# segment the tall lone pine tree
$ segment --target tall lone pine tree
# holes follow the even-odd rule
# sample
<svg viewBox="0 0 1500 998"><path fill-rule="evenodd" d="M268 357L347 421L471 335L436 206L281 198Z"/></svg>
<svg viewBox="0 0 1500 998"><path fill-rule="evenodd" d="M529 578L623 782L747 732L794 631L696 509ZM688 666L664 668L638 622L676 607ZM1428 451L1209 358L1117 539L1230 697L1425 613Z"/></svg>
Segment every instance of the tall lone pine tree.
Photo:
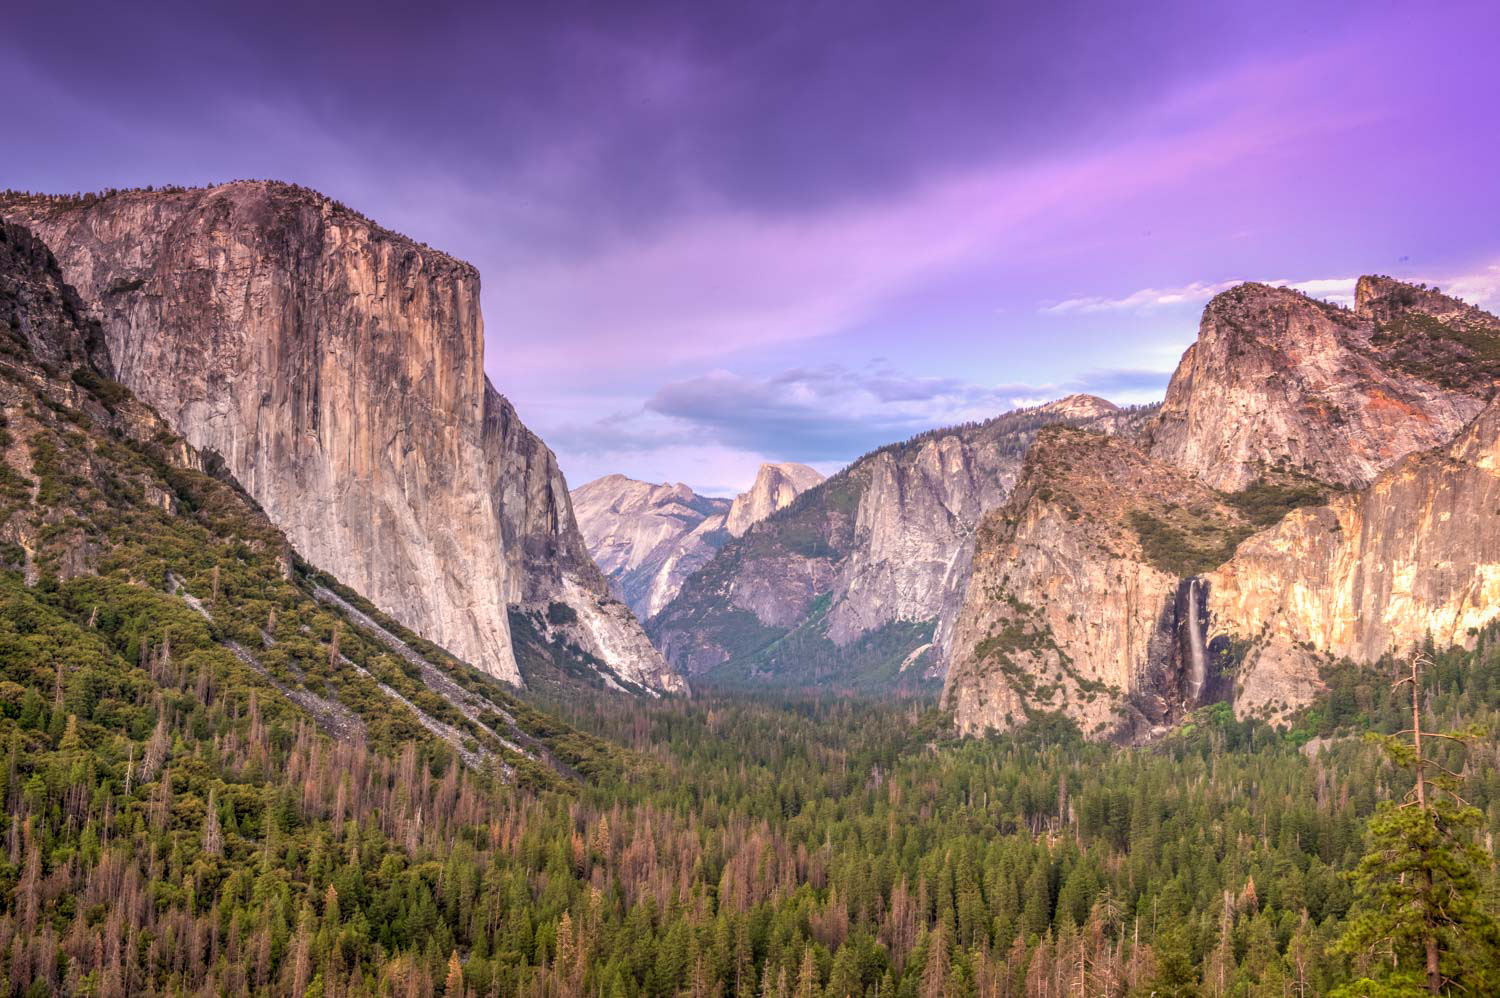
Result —
<svg viewBox="0 0 1500 998"><path fill-rule="evenodd" d="M1481 883L1488 856L1474 841L1474 830L1482 824L1482 814L1459 796L1460 777L1428 754L1421 725L1421 672L1432 664L1425 655L1413 654L1409 673L1392 687L1410 684L1412 727L1392 735L1372 735L1395 764L1412 771L1415 785L1402 803L1384 802L1370 821L1371 848L1352 875L1359 895L1354 917L1334 951L1353 959L1365 975L1333 992L1333 998L1403 998L1422 995L1488 995L1500 992L1500 929L1482 904ZM1461 749L1480 732L1425 733L1425 738L1446 740Z"/></svg>

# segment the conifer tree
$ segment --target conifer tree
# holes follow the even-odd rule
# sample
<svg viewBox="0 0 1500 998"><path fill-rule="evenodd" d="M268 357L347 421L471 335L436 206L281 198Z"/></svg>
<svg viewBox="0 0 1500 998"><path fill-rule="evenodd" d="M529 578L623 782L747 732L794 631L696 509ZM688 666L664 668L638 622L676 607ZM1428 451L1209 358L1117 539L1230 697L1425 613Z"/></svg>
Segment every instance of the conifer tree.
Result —
<svg viewBox="0 0 1500 998"><path fill-rule="evenodd" d="M207 854L213 856L221 855L223 850L223 839L219 816L217 812L217 788L210 791L203 827L203 851Z"/></svg>
<svg viewBox="0 0 1500 998"><path fill-rule="evenodd" d="M464 998L465 991L463 969L456 948L451 953L448 961L446 978L443 992L444 998Z"/></svg>
<svg viewBox="0 0 1500 998"><path fill-rule="evenodd" d="M1424 653L1411 656L1408 672L1392 688L1410 684L1412 727L1391 736L1373 736L1394 764L1413 772L1413 788L1402 803L1383 802L1369 824L1371 847L1353 875L1358 897L1354 918L1333 952L1353 959L1366 975L1334 991L1335 998L1375 998L1427 994L1494 994L1500 987L1500 929L1482 904L1482 880L1488 859L1473 838L1483 816L1459 795L1460 778L1428 755L1422 739L1436 738L1463 745L1477 735L1477 731L1440 733L1422 731L1422 672L1433 664Z"/></svg>

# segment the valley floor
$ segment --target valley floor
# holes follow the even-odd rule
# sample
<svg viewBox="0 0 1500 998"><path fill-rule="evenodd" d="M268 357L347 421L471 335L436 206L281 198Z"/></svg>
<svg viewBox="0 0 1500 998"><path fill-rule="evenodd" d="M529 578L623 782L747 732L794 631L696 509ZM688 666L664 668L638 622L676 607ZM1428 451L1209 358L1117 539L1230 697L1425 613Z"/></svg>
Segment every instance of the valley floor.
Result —
<svg viewBox="0 0 1500 998"><path fill-rule="evenodd" d="M223 665L185 655L168 671L132 670L127 688L110 688L98 674L33 667L90 614L74 589L41 590L7 587L0 626L8 635L0 740L7 747L5 853L0 858L0 991L21 994L251 993L816 998L857 995L939 998L1083 994L1322 995L1365 970L1360 956L1335 951L1357 899L1348 875L1367 850L1367 822L1381 801L1401 797L1412 781L1355 734L1403 727L1402 703L1378 670L1334 670L1330 694L1288 731L1234 720L1226 707L1207 708L1162 744L1127 750L1085 742L1068 722L1040 717L1010 738L955 740L945 717L925 703L813 702L773 704L731 695L647 705L574 696L531 729L578 764L572 779L520 788L493 769L467 770L435 739L392 749L324 738L286 709L263 715L254 697L194 671ZM1500 704L1500 644L1485 635L1477 651L1442 654L1427 678L1429 714L1445 724L1492 721ZM1491 741L1463 760L1457 747L1441 760L1464 773L1464 795L1483 815L1482 842L1500 830L1500 778ZM1492 868L1483 872L1482 905L1493 916L1500 894ZM186 690L210 687L198 710Z"/></svg>

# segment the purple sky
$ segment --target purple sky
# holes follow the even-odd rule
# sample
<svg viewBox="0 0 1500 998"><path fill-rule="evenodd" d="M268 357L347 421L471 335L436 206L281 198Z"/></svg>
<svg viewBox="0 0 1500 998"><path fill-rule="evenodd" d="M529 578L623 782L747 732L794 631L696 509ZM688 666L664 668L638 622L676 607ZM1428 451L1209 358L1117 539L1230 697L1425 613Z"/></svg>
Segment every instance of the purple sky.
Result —
<svg viewBox="0 0 1500 998"><path fill-rule="evenodd" d="M1365 271L1429 280L1491 308L1500 307L1500 4L1376 3L1145 4L825 2L413 5L247 5L237 14L212 5L22 3L0 29L0 85L6 95L0 186L61 191L272 176L316 187L396 229L475 262L483 274L489 375L557 452L573 485L612 471L724 493L745 487L761 459L808 461L827 472L873 446L937 426L1084 389L1124 402L1158 398L1209 294L1236 279L1284 280L1339 299Z"/></svg>

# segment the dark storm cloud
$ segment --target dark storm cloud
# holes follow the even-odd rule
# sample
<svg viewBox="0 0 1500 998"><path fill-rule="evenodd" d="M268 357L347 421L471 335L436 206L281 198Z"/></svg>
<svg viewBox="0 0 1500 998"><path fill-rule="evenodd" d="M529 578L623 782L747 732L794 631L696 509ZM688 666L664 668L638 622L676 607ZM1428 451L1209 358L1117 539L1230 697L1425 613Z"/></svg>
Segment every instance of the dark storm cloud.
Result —
<svg viewBox="0 0 1500 998"><path fill-rule="evenodd" d="M487 371L580 479L622 469L655 480L747 481L763 454L835 463L906 434L1081 388L1128 402L1152 397L1192 334L1198 302L1243 275L1288 277L1311 289L1380 268L1498 297L1494 42L1500 6L1480 0L1429 5L1171 0L1151 4L947 2L666 2L441 4L16 2L0 13L0 93L6 94L0 185L52 192L271 176L321 189L390 227L475 262L483 273ZM1001 389L975 387L1012 380L1052 387ZM874 354L892 358L887 368L854 368ZM949 374L914 380L897 369Z"/></svg>
<svg viewBox="0 0 1500 998"><path fill-rule="evenodd" d="M1198 3L1158 3L1148 19L1123 5L958 3L922 4L886 0L870 3L253 4L27 4L7 15L4 48L41 83L126 121L149 109L151 130L175 122L214 135L228 104L261 103L300 111L283 122L287 132L316 130L397 156L397 164L436 163L471 181L527 169L550 149L558 178L587 225L649 223L704 195L763 210L789 210L901 188L935 169L1032 156L1049 147L1097 140L1125 110L1185 75L1222 61L1273 30L1261 17Z"/></svg>

